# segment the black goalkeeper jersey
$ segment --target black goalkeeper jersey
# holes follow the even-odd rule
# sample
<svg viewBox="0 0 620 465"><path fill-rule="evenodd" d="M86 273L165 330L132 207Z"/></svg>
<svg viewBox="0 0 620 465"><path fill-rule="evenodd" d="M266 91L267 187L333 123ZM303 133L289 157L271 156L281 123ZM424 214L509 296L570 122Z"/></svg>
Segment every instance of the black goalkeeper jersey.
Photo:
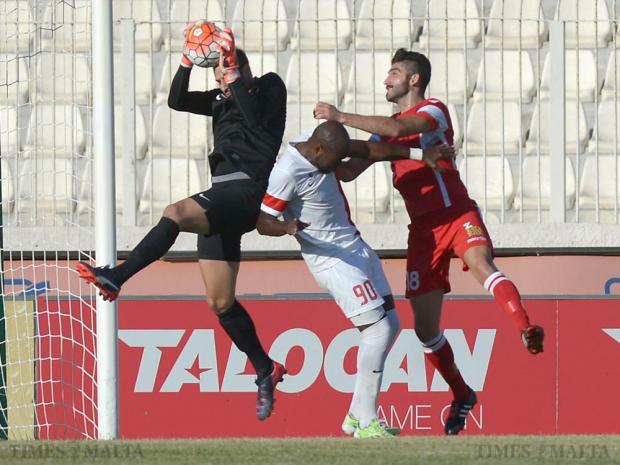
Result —
<svg viewBox="0 0 620 465"><path fill-rule="evenodd" d="M179 66L171 85L168 100L169 107L176 110L211 116L214 135L214 149L208 157L212 175L217 176L240 172L247 174L250 178L266 183L279 151L285 127L286 109L286 88L281 78L276 73L268 73L254 80L250 89L239 80L230 86L232 96L228 98L218 89L201 92L189 92L188 88L191 69Z"/></svg>

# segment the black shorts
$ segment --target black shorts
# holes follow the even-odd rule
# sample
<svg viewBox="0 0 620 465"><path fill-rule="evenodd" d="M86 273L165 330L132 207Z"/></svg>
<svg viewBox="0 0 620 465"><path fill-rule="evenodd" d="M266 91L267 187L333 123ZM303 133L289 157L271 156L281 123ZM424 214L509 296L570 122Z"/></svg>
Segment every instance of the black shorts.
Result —
<svg viewBox="0 0 620 465"><path fill-rule="evenodd" d="M257 219L260 212L260 207L266 188L264 184L251 180L237 180L215 183L209 190L190 196L205 209L211 232L207 235L198 235L198 258L236 262L240 261L240 255L241 236L245 233L255 229Z"/></svg>

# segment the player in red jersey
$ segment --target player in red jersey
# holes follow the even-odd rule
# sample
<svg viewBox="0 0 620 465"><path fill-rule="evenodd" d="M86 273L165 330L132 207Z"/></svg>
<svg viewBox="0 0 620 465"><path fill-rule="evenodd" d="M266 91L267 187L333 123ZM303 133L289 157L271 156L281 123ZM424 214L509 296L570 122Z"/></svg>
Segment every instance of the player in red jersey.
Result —
<svg viewBox="0 0 620 465"><path fill-rule="evenodd" d="M428 359L449 384L454 397L445 428L446 434L458 434L465 425L465 418L477 401L476 394L464 381L454 361L453 350L439 327L444 293L451 291L448 276L450 258L454 252L462 259L465 269L469 269L477 281L484 286L512 319L527 350L534 355L543 351L544 329L530 323L517 288L494 264L492 243L476 203L470 198L457 170L454 160L439 160L435 169L424 164L420 150L419 160L392 160L393 184L403 197L410 218L407 260L406 295L410 300L415 318L415 331L423 345ZM400 111L391 117L361 115L341 112L331 105L319 101L313 113L317 119L335 120L345 125L372 133L381 140L421 149L444 143L453 145L453 129L448 109L443 102L432 98L426 99L424 95L431 76L431 64L424 54L400 49L395 53L385 82L387 100L398 105ZM342 164L337 173L343 181L352 180L372 163L366 160L352 159Z"/></svg>

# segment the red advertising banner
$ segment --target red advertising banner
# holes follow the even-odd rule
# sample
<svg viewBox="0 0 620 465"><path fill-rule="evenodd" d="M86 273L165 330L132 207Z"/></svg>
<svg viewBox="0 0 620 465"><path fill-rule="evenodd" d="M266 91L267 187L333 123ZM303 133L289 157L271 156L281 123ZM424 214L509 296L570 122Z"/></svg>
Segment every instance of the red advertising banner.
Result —
<svg viewBox="0 0 620 465"><path fill-rule="evenodd" d="M234 347L203 300L121 300L119 305L120 407L121 435L125 438L154 438L256 436L339 436L342 419L347 412L354 383L358 334L332 300L253 300L243 302L253 317L262 342L273 358L285 363L290 373L278 387L274 415L262 423L256 419L254 374L245 356ZM522 346L520 337L507 316L492 300L446 300L442 324L465 380L478 394L479 402L469 416L465 434L507 434L620 433L620 425L608 407L614 401L620 380L620 313L617 300L566 300L546 299L526 301L531 320L546 328L545 353L533 357ZM36 329L40 337L37 359L37 436L43 438L76 438L95 435L96 416L94 312L85 302L39 299ZM403 435L443 435L443 422L452 399L446 384L427 361L414 332L411 311L407 301L396 302L402 328L387 358L378 415L403 430Z"/></svg>

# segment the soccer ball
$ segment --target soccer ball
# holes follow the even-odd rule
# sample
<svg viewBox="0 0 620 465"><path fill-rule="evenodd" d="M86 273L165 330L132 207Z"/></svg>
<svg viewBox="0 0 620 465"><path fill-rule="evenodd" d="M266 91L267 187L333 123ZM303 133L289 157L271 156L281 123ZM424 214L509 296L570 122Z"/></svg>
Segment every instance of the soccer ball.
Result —
<svg viewBox="0 0 620 465"><path fill-rule="evenodd" d="M192 26L188 32L186 38L184 53L193 64L200 67L216 67L219 63L220 54L218 50L216 42L214 40L213 33L220 29L213 23L206 23Z"/></svg>

